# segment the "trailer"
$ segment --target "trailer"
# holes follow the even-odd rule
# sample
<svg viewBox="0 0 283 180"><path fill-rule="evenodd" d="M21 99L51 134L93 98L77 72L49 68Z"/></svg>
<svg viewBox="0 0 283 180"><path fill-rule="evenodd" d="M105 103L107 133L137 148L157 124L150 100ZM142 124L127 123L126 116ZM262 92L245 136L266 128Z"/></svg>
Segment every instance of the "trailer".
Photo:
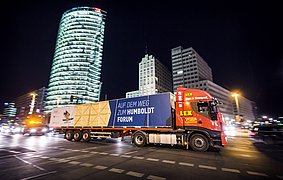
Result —
<svg viewBox="0 0 283 180"><path fill-rule="evenodd" d="M205 151L210 147L223 147L226 143L226 136L223 129L224 123L223 119L218 107L218 101L206 92L201 90L182 88L178 88L175 96L171 93L163 93L138 97L132 98L125 98L64 107L60 107L52 109L50 120L50 127L65 134L65 138L70 141L82 141L87 142L94 138L116 138L131 135L132 141L136 146L141 147L151 143L156 144L161 144L180 145L188 148L189 146L196 151Z"/></svg>

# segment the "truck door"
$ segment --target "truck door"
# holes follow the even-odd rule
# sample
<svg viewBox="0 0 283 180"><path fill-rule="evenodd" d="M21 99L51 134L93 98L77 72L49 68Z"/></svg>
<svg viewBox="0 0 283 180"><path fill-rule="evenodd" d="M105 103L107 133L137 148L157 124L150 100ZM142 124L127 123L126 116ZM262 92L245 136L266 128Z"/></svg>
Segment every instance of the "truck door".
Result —
<svg viewBox="0 0 283 180"><path fill-rule="evenodd" d="M209 115L209 106L208 102L207 102L199 101L201 102L197 102L197 111L196 109L197 115L196 114L197 118L197 125L200 127L206 127L208 126L207 122L208 123L210 118Z"/></svg>

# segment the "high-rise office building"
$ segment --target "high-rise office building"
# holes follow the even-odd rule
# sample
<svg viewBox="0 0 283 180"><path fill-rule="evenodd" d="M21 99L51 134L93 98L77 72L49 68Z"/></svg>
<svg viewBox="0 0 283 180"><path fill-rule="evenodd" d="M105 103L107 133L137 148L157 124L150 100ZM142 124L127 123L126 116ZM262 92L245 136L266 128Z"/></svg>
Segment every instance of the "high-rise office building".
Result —
<svg viewBox="0 0 283 180"><path fill-rule="evenodd" d="M192 47L185 49L181 46L174 48L171 51L172 69L173 83L174 93L178 87L181 86L187 87L189 84L201 81L202 80L208 80L213 81L212 75L212 71L210 67L208 65L203 59Z"/></svg>
<svg viewBox="0 0 283 180"><path fill-rule="evenodd" d="M78 7L66 11L63 15L60 23L56 45L52 67L50 76L46 106L46 113L50 112L53 107L63 106L80 103L87 103L97 101L99 101L102 81L100 81L101 77L102 56L105 24L106 12L98 8L90 7Z"/></svg>
<svg viewBox="0 0 283 180"><path fill-rule="evenodd" d="M167 92L172 92L172 77L170 71L156 58L152 55L150 55L146 54L139 64L139 90L137 91L127 92L126 95L127 98L153 94Z"/></svg>
<svg viewBox="0 0 283 180"><path fill-rule="evenodd" d="M4 105L3 116L2 114L1 122L13 122L15 120L16 110L15 103L13 102L5 102Z"/></svg>
<svg viewBox="0 0 283 180"><path fill-rule="evenodd" d="M180 46L171 50L172 70L174 91L180 86L189 88L200 89L209 92L212 96L217 98L222 104L219 106L225 120L228 121L235 121L235 107L232 103L233 99L230 91L218 85L213 82L212 74L212 70L205 61L192 47L185 49ZM253 120L255 119L255 116L253 115L250 101L244 97L246 99L243 112L242 116L245 116L246 119Z"/></svg>
<svg viewBox="0 0 283 180"><path fill-rule="evenodd" d="M239 116L240 120L242 119L247 121L248 120L252 121L256 120L256 106L255 102L252 101L240 95L237 96L237 97L232 99L233 109L234 114L235 116ZM237 98L237 102L236 103L236 98Z"/></svg>
<svg viewBox="0 0 283 180"><path fill-rule="evenodd" d="M17 122L18 121L22 121L26 119L29 116L33 114L34 115L38 115L36 116L42 117L44 116L45 106L47 94L47 89L44 87L41 88L22 95L16 98L15 105L17 110L16 115Z"/></svg>
<svg viewBox="0 0 283 180"><path fill-rule="evenodd" d="M198 82L192 83L186 86L188 88L198 89L203 90L209 93L214 97L218 99L221 103L219 106L221 112L226 121L231 121L229 120L235 119L235 117L233 113L233 108L231 98L231 92L228 90L218 85L211 81L207 80L203 80Z"/></svg>

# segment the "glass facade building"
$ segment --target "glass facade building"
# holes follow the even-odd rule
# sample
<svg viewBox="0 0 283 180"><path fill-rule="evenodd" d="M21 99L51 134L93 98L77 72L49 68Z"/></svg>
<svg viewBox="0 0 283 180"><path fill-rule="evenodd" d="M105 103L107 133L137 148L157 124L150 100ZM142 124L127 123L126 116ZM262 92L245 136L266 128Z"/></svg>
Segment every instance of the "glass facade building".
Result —
<svg viewBox="0 0 283 180"><path fill-rule="evenodd" d="M80 104L99 101L100 97L101 85L102 84L100 80L101 76L102 56L105 24L106 12L98 8L90 7L79 7L68 10L64 13L61 19L58 34L54 56L49 82L47 99L45 108L47 113L51 111L52 108L75 104Z"/></svg>

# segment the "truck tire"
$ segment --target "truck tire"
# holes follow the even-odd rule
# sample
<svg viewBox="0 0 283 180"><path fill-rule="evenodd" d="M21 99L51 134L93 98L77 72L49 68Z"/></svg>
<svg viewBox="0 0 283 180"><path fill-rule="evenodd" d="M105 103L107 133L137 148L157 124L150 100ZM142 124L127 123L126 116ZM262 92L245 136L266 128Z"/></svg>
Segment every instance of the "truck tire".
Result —
<svg viewBox="0 0 283 180"><path fill-rule="evenodd" d="M209 145L207 137L201 134L193 134L190 139L190 147L195 151L199 151L203 152L207 150L209 147Z"/></svg>
<svg viewBox="0 0 283 180"><path fill-rule="evenodd" d="M88 130L85 130L84 132L83 130L82 137L83 142L89 142L91 138L90 133Z"/></svg>
<svg viewBox="0 0 283 180"><path fill-rule="evenodd" d="M82 132L78 130L77 129L74 133L74 140L78 142L79 141L81 141L82 137Z"/></svg>
<svg viewBox="0 0 283 180"><path fill-rule="evenodd" d="M67 132L66 130L65 137L68 141L72 141L72 140L74 137L74 132L72 130L68 130Z"/></svg>
<svg viewBox="0 0 283 180"><path fill-rule="evenodd" d="M146 141L146 135L144 133L140 132L136 132L133 136L133 143L138 147L143 147L146 143L147 139Z"/></svg>

